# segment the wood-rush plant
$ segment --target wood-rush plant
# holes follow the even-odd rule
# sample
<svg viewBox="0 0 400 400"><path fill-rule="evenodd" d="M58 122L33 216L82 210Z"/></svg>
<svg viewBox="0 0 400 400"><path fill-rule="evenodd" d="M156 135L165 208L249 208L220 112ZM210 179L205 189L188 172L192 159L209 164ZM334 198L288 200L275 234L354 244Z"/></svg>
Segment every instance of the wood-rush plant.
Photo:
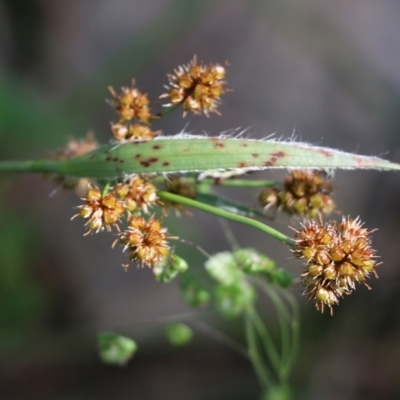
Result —
<svg viewBox="0 0 400 400"><path fill-rule="evenodd" d="M118 120L111 123L112 138L109 144L99 146L91 134L82 140L71 140L63 150L54 153L50 159L31 161L0 161L0 172L39 172L66 188L76 188L78 193L83 193L82 204L77 207L76 217L84 221L87 233L114 232L113 247L120 247L127 257L126 270L131 262L151 268L158 282L168 282L180 275L180 286L184 300L192 307L203 306L210 301L211 295L190 270L187 262L175 254L171 242L180 239L169 233L163 225L163 219L172 207L178 212L188 208L193 208L255 228L286 245L295 257L304 260L305 266L299 280L304 288L303 292L322 313L327 307L331 313L342 297L351 293L360 282L366 285L367 278L376 274L377 261L368 231L358 218L342 217L341 222L323 222L323 217L335 209L329 171L339 168L354 169L400 170L400 165L379 158L357 155L298 142L271 139L255 140L231 133L214 137L198 136L182 133L172 136L166 136L152 130L152 123L182 106L185 114L218 114L221 95L226 93L225 66L218 64L202 65L195 57L188 65L179 67L169 76L166 92L159 97L167 100L166 109L153 113L149 97L138 89L134 80L130 87L122 87L119 93L110 87L112 98L110 102L118 114ZM247 347L226 339L252 362L266 398L290 399L288 379L296 357L299 331L297 305L290 290L293 280L289 273L277 267L272 260L254 250L236 247L229 251L207 256L204 268L215 283L212 290L217 310L227 318L243 317ZM125 362L137 347L129 339L108 333L98 336L102 359L107 362ZM277 344L256 310L256 294L261 291L268 295L276 309L280 325L280 340ZM261 188L258 198L259 210L223 198L212 192L215 186L250 188ZM299 229L294 229L294 239L265 224L267 213L275 215L280 211L303 220ZM264 180L250 180L245 176L247 172L273 169L286 167L290 172L283 183ZM168 328L167 334L173 344L185 344L193 334L186 325L174 324ZM157 209L161 209L163 217L158 217Z"/></svg>

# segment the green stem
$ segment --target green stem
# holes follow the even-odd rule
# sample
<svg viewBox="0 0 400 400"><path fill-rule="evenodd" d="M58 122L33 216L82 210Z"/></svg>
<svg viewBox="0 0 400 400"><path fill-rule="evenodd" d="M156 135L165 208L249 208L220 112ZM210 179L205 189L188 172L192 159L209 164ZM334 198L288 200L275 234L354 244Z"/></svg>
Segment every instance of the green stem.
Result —
<svg viewBox="0 0 400 400"><path fill-rule="evenodd" d="M277 312L282 336L281 341L282 341L281 346L281 364L278 372L281 380L286 381L290 371L287 366L291 364L290 362L292 354L291 349L291 340L289 331L289 327L291 323L291 319L281 299L271 287L263 282L263 287L265 292L270 298L274 304Z"/></svg>
<svg viewBox="0 0 400 400"><path fill-rule="evenodd" d="M32 161L0 161L0 172L22 173L33 172L50 172L55 173L59 172L59 167L60 163L56 161L42 160L36 160Z"/></svg>
<svg viewBox="0 0 400 400"><path fill-rule="evenodd" d="M292 311L290 315L279 295L269 285L262 281L257 279L255 282L271 299L275 304L280 322L282 337L282 364L280 373L283 380L287 379L290 372L297 357L299 345L299 336L300 332L299 325L299 312L297 302L291 293L286 290L281 291L282 295L285 296L288 303ZM291 335L288 333L287 324L289 324L291 331Z"/></svg>
<svg viewBox="0 0 400 400"><path fill-rule="evenodd" d="M235 222L244 224L259 230L286 244L291 247L295 246L295 242L287 236L271 227L253 219L239 215L205 204L195 200L165 191L158 191L157 193L160 199L185 205L217 216L223 218L234 221Z"/></svg>
<svg viewBox="0 0 400 400"><path fill-rule="evenodd" d="M296 298L288 291L283 291L283 294L286 298L292 309L292 320L291 324L292 332L291 357L288 362L287 369L291 370L298 356L300 344L300 314L298 304Z"/></svg>
<svg viewBox="0 0 400 400"><path fill-rule="evenodd" d="M203 179L199 183L218 186L231 187L254 188L261 188L276 187L274 186L281 187L283 183L269 180L255 180L237 179L233 179L223 180L220 182L214 179Z"/></svg>
<svg viewBox="0 0 400 400"><path fill-rule="evenodd" d="M254 326L260 337L266 354L279 378L280 378L279 373L281 365L281 359L278 353L274 344L271 336L268 330L264 324L263 324L262 320L255 309L253 307L249 307L248 314L251 319Z"/></svg>
<svg viewBox="0 0 400 400"><path fill-rule="evenodd" d="M267 180L260 180L238 179L231 179L218 181L217 179L211 179L209 178L198 181L196 177L191 176L183 178L189 183L205 185L212 186L235 187L248 188L259 188L278 187L282 187L282 183L277 181ZM154 180L161 183L165 181L165 178L158 177Z"/></svg>
<svg viewBox="0 0 400 400"><path fill-rule="evenodd" d="M103 198L107 195L111 186L111 183L109 182L107 182L104 187L102 193Z"/></svg>
<svg viewBox="0 0 400 400"><path fill-rule="evenodd" d="M169 114L181 106L182 103L179 103L179 104L171 106L165 108L161 111L156 114L155 116L150 118L149 121L150 123L155 122L159 120L163 117Z"/></svg>
<svg viewBox="0 0 400 400"><path fill-rule="evenodd" d="M260 356L257 345L256 334L250 314L247 310L245 316L245 327L246 339L248 347L248 353L252 363L255 371L259 379L260 383L264 389L268 389L271 385L272 378L268 370L264 364Z"/></svg>

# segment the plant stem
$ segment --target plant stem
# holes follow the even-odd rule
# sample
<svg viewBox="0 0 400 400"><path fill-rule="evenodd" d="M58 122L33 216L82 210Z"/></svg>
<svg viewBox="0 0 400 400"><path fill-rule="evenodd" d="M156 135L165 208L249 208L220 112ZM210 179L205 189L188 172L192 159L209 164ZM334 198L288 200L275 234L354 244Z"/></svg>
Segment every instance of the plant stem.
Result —
<svg viewBox="0 0 400 400"><path fill-rule="evenodd" d="M253 307L249 308L247 312L252 321L253 324L261 339L265 352L269 359L275 371L280 379L281 358L277 351L270 334L256 310Z"/></svg>
<svg viewBox="0 0 400 400"><path fill-rule="evenodd" d="M161 111L156 114L155 116L150 118L149 122L155 122L159 120L163 117L169 114L178 108L181 104L180 102L179 104L173 105L165 108Z"/></svg>
<svg viewBox="0 0 400 400"><path fill-rule="evenodd" d="M245 316L245 325L246 339L248 347L248 353L252 363L255 371L263 388L266 389L270 387L272 378L268 370L264 364L261 358L259 353L257 344L256 335L253 324L252 319L248 311L246 311Z"/></svg>
<svg viewBox="0 0 400 400"><path fill-rule="evenodd" d="M162 199L181 204L204 211L217 216L223 218L247 225L259 230L286 244L292 248L296 244L291 238L267 225L264 224L256 220L226 211L195 200L165 191L158 191L157 194Z"/></svg>
<svg viewBox="0 0 400 400"><path fill-rule="evenodd" d="M239 179L230 179L218 181L217 179L212 179L208 178L198 181L196 177L191 176L183 178L189 183L211 186L236 187L247 188L260 188L277 187L281 187L282 183L277 181L267 180L261 180ZM166 178L158 177L154 180L157 182L164 182Z"/></svg>
<svg viewBox="0 0 400 400"><path fill-rule="evenodd" d="M278 315L279 323L281 331L281 364L278 372L280 379L286 381L290 371L287 366L290 365L291 353L291 339L290 335L289 330L291 323L291 319L288 313L284 304L273 288L263 282L263 287L265 292L271 299L275 306L276 311Z"/></svg>
<svg viewBox="0 0 400 400"><path fill-rule="evenodd" d="M291 314L290 314L281 298L272 287L263 281L258 279L253 280L271 299L274 303L277 311L280 322L282 335L282 361L280 373L280 377L285 381L288 377L290 372L297 357L299 345L299 336L300 332L299 327L299 312L297 302L293 295L288 290L280 290L281 294L285 297L291 309ZM291 335L289 335L287 324L291 327Z"/></svg>
<svg viewBox="0 0 400 400"><path fill-rule="evenodd" d="M37 160L33 161L0 161L0 172L22 173L37 172L49 172L56 173L58 172L59 162L55 161L43 160Z"/></svg>

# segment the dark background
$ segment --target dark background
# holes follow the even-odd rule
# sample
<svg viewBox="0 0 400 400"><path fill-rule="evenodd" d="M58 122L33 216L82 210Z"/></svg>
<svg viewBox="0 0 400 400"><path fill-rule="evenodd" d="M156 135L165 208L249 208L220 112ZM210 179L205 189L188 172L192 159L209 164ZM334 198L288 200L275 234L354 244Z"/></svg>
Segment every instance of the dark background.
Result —
<svg viewBox="0 0 400 400"><path fill-rule="evenodd" d="M181 118L179 111L154 126L169 135L185 130L214 135L232 128L248 128L253 138L274 134L287 139L295 129L296 136L304 141L368 155L379 155L400 163L400 3L396 0L331 1L303 0L257 1L107 0L3 0L0 4L0 159L39 158L65 143L68 136L82 137L92 128L101 142L109 141L109 122L116 117L106 102L108 86L128 85L134 76L139 87L155 99L163 90L167 73L196 55L206 63L230 61L227 78L232 92L223 97L222 116ZM126 274L120 266L124 259L119 251L110 249L112 237L104 233L83 238L84 229L79 220L69 221L79 200L73 193L58 192L52 196L53 187L39 176L0 176L0 399L257 399L260 389L248 362L195 327L200 319L234 335L240 335L240 322L219 322L212 308L194 311L183 305L176 282L165 286L155 282L150 270L131 267ZM344 171L335 174L336 201L344 215L361 216L369 229L378 228L372 238L383 263L379 270L379 280L371 279L372 292L362 287L335 309L335 316L321 315L294 289L302 308L302 348L292 381L296 399L400 399L400 265L399 224L400 176L395 173ZM217 220L194 212L194 217L170 218L170 232L197 243L211 253L229 248ZM126 368L103 366L97 357L95 337L99 330L109 330L135 338L141 349ZM241 245L255 247L298 275L301 267L282 246L260 233L232 225ZM162 333L165 321L184 320L197 332L194 342L184 349L169 348ZM192 268L201 268L204 259L191 248L181 246L180 253L189 259ZM229 191L240 201L254 202L256 192ZM288 219L284 217L273 224L287 233ZM264 172L256 177L279 177L283 174ZM270 318L267 302L264 318Z"/></svg>

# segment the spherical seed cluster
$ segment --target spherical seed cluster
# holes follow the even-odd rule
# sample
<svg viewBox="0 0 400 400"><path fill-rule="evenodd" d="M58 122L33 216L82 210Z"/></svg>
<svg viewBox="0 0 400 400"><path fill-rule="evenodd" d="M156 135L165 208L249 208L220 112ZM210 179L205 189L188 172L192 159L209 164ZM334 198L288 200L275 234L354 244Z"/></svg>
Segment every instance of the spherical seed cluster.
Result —
<svg viewBox="0 0 400 400"><path fill-rule="evenodd" d="M65 160L70 159L74 157L82 155L96 149L98 145L94 138L94 134L92 132L88 132L85 139L75 140L77 139L72 138L67 142L66 146L55 153L52 158L56 160Z"/></svg>
<svg viewBox="0 0 400 400"><path fill-rule="evenodd" d="M78 207L79 211L77 215L87 220L86 225L89 233L97 233L105 228L109 232L114 225L119 231L120 220L126 210L128 218L128 226L126 230L119 234L119 239L115 241L114 245L118 242L124 246L124 250L128 250L129 261L140 261L142 265L155 266L164 257L169 256L169 248L167 240L174 238L167 235L167 229L162 227L161 222L153 216L147 220L141 216L139 212L147 212L149 207L157 201L156 188L153 183L146 181L142 176L135 176L126 183L118 183L115 187L109 188L107 194L103 194L97 187L90 187L85 198L85 204Z"/></svg>
<svg viewBox="0 0 400 400"><path fill-rule="evenodd" d="M113 104L119 116L119 121L115 123L111 122L111 131L115 139L122 142L127 141L132 141L151 140L161 132L153 132L148 126L151 122L152 117L149 105L150 101L147 95L140 92L135 86L135 82L133 79L131 87L122 87L120 96L117 94L111 86L109 89L113 97Z"/></svg>
<svg viewBox="0 0 400 400"><path fill-rule="evenodd" d="M169 103L165 106L170 106L182 104L186 113L188 111L198 114L204 113L207 117L210 112L214 112L218 114L217 108L220 103L220 97L226 90L223 86L227 83L223 80L225 76L225 69L222 65L214 64L207 66L197 64L197 57L195 56L189 64L185 66L181 66L174 70L174 74L168 75L169 81L169 85L165 87L169 92L160 96L160 98L169 98Z"/></svg>
<svg viewBox="0 0 400 400"><path fill-rule="evenodd" d="M151 116L151 112L149 106L150 101L147 95L140 92L135 86L135 80L133 79L131 87L121 87L121 93L122 94L118 95L111 86L109 89L113 97L113 104L115 108L119 115L120 121L129 121L135 118L146 125L148 123Z"/></svg>
<svg viewBox="0 0 400 400"><path fill-rule="evenodd" d="M167 241L170 238L167 233L167 229L162 227L160 221L153 217L146 221L142 216L132 216L129 222L128 227L125 231L119 234L119 242L124 246L124 250L128 250L128 257L130 261L138 261L142 263L142 265L152 266L160 262L164 257L169 255L170 250Z"/></svg>
<svg viewBox="0 0 400 400"><path fill-rule="evenodd" d="M273 208L280 209L291 215L298 214L313 218L322 214L320 213L328 214L335 208L335 204L330 195L332 191L332 187L329 179L327 179L324 172L316 170L294 170L285 178L284 187L280 188L274 187L263 190L260 194L258 199L261 206L266 210Z"/></svg>
<svg viewBox="0 0 400 400"><path fill-rule="evenodd" d="M114 225L120 232L120 224L124 216L128 224L127 230L119 234L119 242L123 245L131 261L139 261L143 264L154 266L163 258L170 258L167 240L174 238L167 235L167 231L155 217L146 218L142 217L155 204L168 206L158 200L156 187L150 180L150 175L136 175L125 181L112 185L103 181L104 190L94 186L85 186L84 204L78 207L78 215L86 220L87 234L93 232L97 233L105 229L109 232ZM191 111L197 114L202 112L207 115L211 112L216 112L220 96L225 91L224 86L225 67L217 64L206 66L198 64L195 56L189 65L178 68L170 78L169 92L160 97L170 98L170 105L182 104L186 111ZM162 131L152 132L150 125L174 108L167 109L155 115L151 113L149 97L138 90L133 79L131 87L122 87L120 93L109 87L112 97L111 103L118 113L118 120L111 123L111 131L115 140L121 143L128 141L134 142L151 140ZM196 186L176 177L170 179L166 185L168 190L186 197L195 198ZM91 150L91 141L85 147L81 146L82 142L72 142L57 159L70 158ZM162 146L154 145L152 150L158 150ZM177 208L181 208L179 204L173 204Z"/></svg>
<svg viewBox="0 0 400 400"><path fill-rule="evenodd" d="M148 208L154 204L157 200L156 188L154 184L146 180L138 175L133 177L126 183L121 183L116 185L114 189L116 194L118 198L124 201L125 206L128 211L132 212L142 210L146 213L148 212Z"/></svg>
<svg viewBox="0 0 400 400"><path fill-rule="evenodd" d="M184 178L177 176L168 177L168 178L165 182L166 189L170 192L176 194L189 198L194 199L196 198L196 186ZM171 206L175 208L178 212L185 210L185 206L179 203L173 202L168 202L164 200L164 205L167 207Z"/></svg>
<svg viewBox="0 0 400 400"><path fill-rule="evenodd" d="M331 224L319 224L313 220L296 232L295 237L296 244L293 250L296 257L305 260L306 266L301 276L302 283L305 288L304 293L308 298L314 301L317 309L323 312L326 305L332 311L332 306L338 304L339 298L352 292L356 283L362 283L368 287L365 281L371 273L376 276L375 268L377 264L375 258L375 250L371 247L370 232L364 228L358 218L354 220L344 217L341 222L335 222Z"/></svg>
<svg viewBox="0 0 400 400"><path fill-rule="evenodd" d="M143 141L152 139L160 133L160 131L153 132L148 126L137 123L133 124L122 121L124 122L111 123L111 130L114 137L117 141Z"/></svg>
<svg viewBox="0 0 400 400"><path fill-rule="evenodd" d="M89 230L88 230L87 234L93 232L98 232L106 228L106 230L110 231L111 227L115 225L118 229L118 223L125 210L124 204L116 198L115 194L111 192L104 196L97 187L90 187L90 188L86 196L84 205L78 206L79 211L78 215L87 220L86 225Z"/></svg>
<svg viewBox="0 0 400 400"><path fill-rule="evenodd" d="M57 151L50 155L50 158L57 161L70 159L84 154L96 149L98 145L94 138L94 134L89 131L85 139L77 140L73 138L70 138L65 147ZM46 177L62 187L62 188L67 190L71 189L75 189L78 194L81 196L87 187L88 180L84 178L79 178L63 175L53 175L47 175Z"/></svg>

